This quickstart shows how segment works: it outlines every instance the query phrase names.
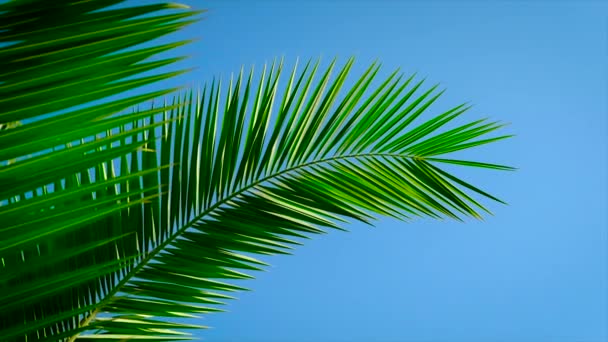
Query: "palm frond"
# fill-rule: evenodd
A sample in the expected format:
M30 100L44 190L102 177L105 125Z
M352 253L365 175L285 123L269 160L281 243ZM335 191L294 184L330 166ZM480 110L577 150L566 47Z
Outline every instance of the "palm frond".
M123 128L138 120L147 120L168 108L154 108L131 115L122 115L126 109L176 90L164 89L143 93L134 91L128 97L120 94L185 72L181 70L158 71L162 67L178 62L183 57L153 58L188 42L184 41L145 47L138 46L187 26L196 13L172 3L107 9L123 1L111 0L74 1L19 0L0 4L0 185L0 341L57 339L74 335L79 323L112 286L131 269L143 252L137 230L113 223L119 212L124 217L158 196L158 184L126 191L120 186L157 174L159 167L143 169L138 166L118 171L119 160L143 151L150 142L138 140L137 135L153 134L154 125Z
M265 68L256 83L253 72L231 79L226 91L219 80L198 90L174 97L173 104L178 108L154 117L151 123L172 120L156 130L155 136L163 136L154 146L155 154L131 154L131 159L152 167L169 166L158 170L156 175L141 175L138 190L150 183L166 185L166 191L157 190L158 202L143 203L116 221L138 226L142 235L149 237L141 248L142 255L105 294L80 326L83 331L78 339L102 338L112 340L147 338L167 339L188 337L177 333L192 326L172 322L169 331L149 330L151 326L162 326L168 317L193 317L215 311L227 292L244 290L229 280L251 278L245 271L262 269L265 264L250 255L284 254L310 234L323 233L325 228L341 229L341 222L352 219L369 222L378 214L405 220L418 217L463 219L467 217L479 218L487 210L475 197L496 198L438 167L440 163L505 170L512 170L506 166L438 157L450 152L494 142L509 136L485 137L500 128L501 124L478 121L456 126L453 122L469 108L459 105L425 121L421 119L441 94L434 86L423 92L424 83L393 73L375 89L369 89L380 67L373 63L347 92L342 91L353 62L351 58L332 79L334 62L316 80L320 63L307 63L302 72L292 69L284 91L278 92L282 63Z

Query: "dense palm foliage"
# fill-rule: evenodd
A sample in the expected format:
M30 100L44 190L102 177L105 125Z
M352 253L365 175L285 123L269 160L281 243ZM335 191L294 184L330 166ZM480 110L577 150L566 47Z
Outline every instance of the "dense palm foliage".
M142 106L144 101L170 94L173 88L119 98L115 95L181 72L149 73L180 58L150 59L185 42L139 48L134 46L174 31L190 23L194 12L174 4L105 8L122 2L117 0L63 1L15 1L0 6L0 120L9 126L0 132L0 340L150 339L161 340L190 339L185 329L199 328L180 319L217 310L230 291L241 290L229 280L251 278L246 272L261 269L265 264L252 255L287 253L292 245L325 228L339 228L348 219L370 222L377 214L407 220L414 217L478 217L486 210L474 197L497 199L440 168L445 163L505 170L506 166L452 159L444 155L499 140L507 136L487 136L501 125L480 120L457 126L453 121L468 109L464 104L424 120L423 116L442 92L396 72L376 85L379 68L375 63L343 90L353 59L338 69L334 63L324 70L314 61L284 73L282 62L273 64L260 73L242 72L225 86L217 79L199 89L174 93L162 105ZM124 109L137 105L136 110L126 113Z

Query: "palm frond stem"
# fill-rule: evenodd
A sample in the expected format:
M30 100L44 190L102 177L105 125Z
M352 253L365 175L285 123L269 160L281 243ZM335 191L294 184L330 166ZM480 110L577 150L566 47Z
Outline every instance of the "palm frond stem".
M126 275L98 304L97 308L82 320L79 326L81 328L86 327L95 317L98 313L103 311L104 305L111 301L114 295L120 291L129 281L159 253L163 251L168 246L178 237L189 228L206 216L211 214L222 205L241 194L269 180L294 171L315 165L341 160L355 159L371 157L387 157L420 160L424 157L394 153L361 153L325 158L311 161L284 169L266 176L245 186L226 197L218 201L200 214L191 219L188 223L182 226L164 241L153 249L135 266L133 270ZM78 335L75 335L67 341L74 342Z

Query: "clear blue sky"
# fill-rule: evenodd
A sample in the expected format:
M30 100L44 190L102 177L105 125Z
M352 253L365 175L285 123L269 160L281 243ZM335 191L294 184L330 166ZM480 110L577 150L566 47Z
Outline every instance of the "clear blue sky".
M337 232L314 238L292 256L266 258L274 266L245 284L254 291L242 294L226 308L231 312L207 316L203 323L214 327L199 334L208 341L270 342L423 341L480 341L591 342L608 340L607 169L607 114L608 6L600 2L558 1L469 2L351 1L183 1L196 7L209 9L205 20L178 34L202 39L181 51L194 55L186 64L199 69L172 82L206 82L214 75L228 75L244 66L259 65L282 55L290 66L296 58L323 57L326 62L337 55L342 62L352 55L357 56L355 75L376 58L383 62L385 76L399 66L407 73L416 71L431 83L440 82L447 90L435 111L470 100L473 105L469 118L489 117L512 123L506 130L518 137L475 151L476 160L503 163L521 168L514 173L460 169L458 174L511 203L507 206L489 203L495 215L482 222L463 223L422 220L409 224L383 218L372 228L359 224L349 225L350 233Z

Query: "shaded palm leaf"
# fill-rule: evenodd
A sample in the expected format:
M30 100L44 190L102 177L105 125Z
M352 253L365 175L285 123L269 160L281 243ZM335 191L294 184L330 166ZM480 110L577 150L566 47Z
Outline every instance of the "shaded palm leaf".
M236 80L231 80L225 95L220 81L175 98L173 104L182 109L165 112L162 118L155 116L152 121L173 120L154 133L162 138L155 146L156 154L132 154L132 160L143 158L139 164L155 167L170 165L153 176L141 175L141 187L156 182L167 186L166 192L157 190L158 202L140 204L137 215L122 216L120 220L139 227L139 233L149 237L141 248L143 254L105 295L80 325L83 332L77 339L106 339L115 340L149 338L163 340L188 338L182 331L193 326L165 322L169 317L193 317L218 310L216 304L226 298L226 292L244 290L228 280L251 278L243 272L261 269L265 264L250 255L255 254L283 254L311 233L322 233L324 228L340 228L340 222L349 218L369 223L378 214L405 220L416 217L451 218L480 217L486 210L474 197L497 199L438 167L441 162L509 171L507 166L442 158L437 156L503 139L508 136L485 137L502 125L481 120L458 126L452 122L469 108L463 105L457 106L426 121L419 119L439 96L434 87L421 93L423 83L394 73L375 89L368 89L380 66L373 64L346 93L340 92L353 63L352 58L332 79L333 63L316 79L319 65L308 63L302 72L292 71L285 89L280 93L278 84L283 64L264 69L256 85L252 71L247 77L241 72Z
M124 109L176 90L166 89L120 96L124 92L180 74L185 70L158 72L158 68L172 64L182 58L150 59L188 42L182 41L157 46L135 47L177 30L192 22L193 11L184 11L184 6L166 3L138 7L106 9L123 1L112 0L70 1L20 0L0 4L0 124L0 150L0 341L56 339L73 335L83 317L136 262L142 252L137 229L115 225L116 216L128 218L133 211L129 208L154 200L158 195L158 183L127 191L119 189L121 184L138 181L143 175L156 174L158 167L144 169L136 167L120 172L117 161L146 148L148 141L138 141L138 135L149 134L154 126L133 127L131 123L139 119L151 121L151 116L168 108L158 108L123 116Z

